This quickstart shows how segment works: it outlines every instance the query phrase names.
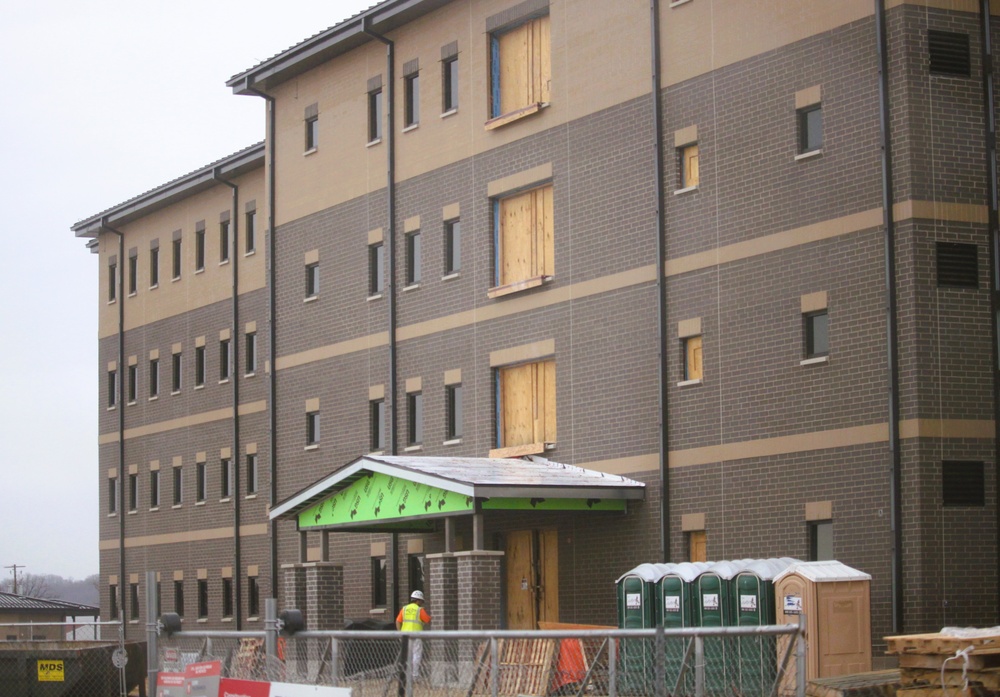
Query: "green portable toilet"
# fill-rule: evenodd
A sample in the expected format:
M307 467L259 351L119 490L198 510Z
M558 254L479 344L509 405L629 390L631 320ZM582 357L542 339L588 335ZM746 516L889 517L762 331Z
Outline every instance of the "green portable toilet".
M703 627L723 627L732 625L731 592L731 581L751 560L716 562L694 580L696 626ZM706 637L704 642L705 658L705 686L711 692L727 692L727 661L736 656L736 651L728 650L728 640L723 637Z
M656 598L660 620L665 629L676 629L694 626L694 616L695 602L693 582L700 574L709 568L709 564L704 562L685 562L681 563L662 565L668 568L656 583ZM665 649L665 679L668 692L690 693L694 690L694 669L687 670L682 684L677 684L689 639L669 637Z
M619 628L624 629L655 628L657 621L655 594L655 584L664 572L660 565L646 563L638 566L623 575L616 580ZM619 661L619 672L624 688L630 691L644 692L649 685L650 678L653 674L654 661L653 644L649 639L629 638L620 640Z

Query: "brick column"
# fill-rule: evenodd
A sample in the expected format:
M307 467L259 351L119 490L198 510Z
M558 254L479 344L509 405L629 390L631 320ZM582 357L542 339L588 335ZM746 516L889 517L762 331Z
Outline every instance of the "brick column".
M458 626L456 559L453 553L427 554L425 558L428 564L427 604L432 617L431 629L438 630L457 630Z
M278 607L278 612L287 609L297 609L302 612L304 621L308 622L306 594L306 585L305 566L301 564L283 564L281 568L283 579L283 602Z
M455 553L456 565L458 630L487 630L500 629L502 622L500 597L502 588L501 565L504 553L499 551L468 551Z
M308 619L307 626L308 630L339 630L343 628L344 612L343 567L330 562L312 562L304 565L305 605Z

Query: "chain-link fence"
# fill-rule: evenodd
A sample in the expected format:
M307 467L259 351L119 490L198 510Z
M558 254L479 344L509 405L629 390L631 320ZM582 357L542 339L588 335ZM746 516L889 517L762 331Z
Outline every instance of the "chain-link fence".
M6 697L120 697L145 690L146 662L145 642L125 642L120 622L47 622L43 623L0 623L0 693Z
M798 625L775 627L736 627L669 630L596 630L521 632L424 631L418 636L392 631L301 632L274 640L274 651L269 653L267 632L182 632L158 639L159 668L164 671L179 672L192 663L219 660L223 677L352 688L352 697L463 697L630 696L643 697L733 695L749 697L804 697L804 644Z

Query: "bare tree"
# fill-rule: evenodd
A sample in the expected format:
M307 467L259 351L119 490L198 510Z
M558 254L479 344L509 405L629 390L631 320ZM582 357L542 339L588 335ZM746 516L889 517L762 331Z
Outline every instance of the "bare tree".
M17 586L17 595L39 598L52 598L53 596L46 576L24 573L18 575ZM13 578L6 578L0 581L0 591L10 593L14 593L14 583Z

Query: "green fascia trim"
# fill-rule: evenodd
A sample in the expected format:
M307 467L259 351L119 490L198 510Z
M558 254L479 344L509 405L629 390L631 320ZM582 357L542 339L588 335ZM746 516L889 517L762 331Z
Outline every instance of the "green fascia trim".
M549 498L492 498L483 500L482 506L483 510L527 510L550 511L603 511L622 512L626 510L626 501L619 499L571 499Z

